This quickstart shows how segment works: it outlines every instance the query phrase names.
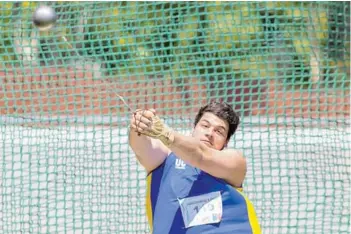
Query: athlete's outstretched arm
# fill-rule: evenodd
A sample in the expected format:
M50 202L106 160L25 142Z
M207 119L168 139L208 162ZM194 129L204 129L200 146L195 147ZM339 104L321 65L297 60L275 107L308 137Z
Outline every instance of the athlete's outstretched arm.
M132 116L130 120L129 139L129 144L132 149L136 155L137 158L140 164L146 169L147 173L151 172L153 170L159 166L163 162L170 152L170 149L165 146L160 140L149 137L144 135L140 135L136 130L136 118L140 119L142 112L136 111ZM145 115L149 112L154 114L156 112L152 109L144 112ZM140 126L141 122L139 125Z
M232 149L221 150L221 151L211 148L204 143L197 139L191 136L186 136L173 131L174 137L173 143L169 147L177 156L186 162L195 167L199 168L204 171L216 177L226 180L230 184L236 187L240 187L244 180L246 173L246 160L243 156L242 153L236 150Z
M189 164L202 170L216 177L224 179L230 184L236 187L241 186L246 174L246 161L241 152L234 150L221 150L221 151L211 148L199 140L191 136L186 136L176 132L169 128L153 113L145 113L141 116L143 117L137 119L141 123L134 128L143 134L159 140L180 158Z

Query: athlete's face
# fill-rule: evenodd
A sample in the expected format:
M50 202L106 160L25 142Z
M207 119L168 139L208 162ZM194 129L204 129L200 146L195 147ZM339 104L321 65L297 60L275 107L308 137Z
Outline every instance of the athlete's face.
M229 127L229 125L227 121L220 118L213 114L209 112L205 112L195 127L192 135L196 138L210 147L218 150L222 150L226 145L228 141L227 142L227 138Z

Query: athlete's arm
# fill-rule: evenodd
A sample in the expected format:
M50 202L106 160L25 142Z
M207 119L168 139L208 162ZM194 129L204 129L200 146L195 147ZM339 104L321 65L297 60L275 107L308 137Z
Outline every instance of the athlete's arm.
M246 160L243 156L241 152L232 149L228 149L220 151L209 147L204 143L198 140L191 136L186 136L176 132L173 132L174 136L174 140L171 146L170 145L170 150L176 154L180 158L184 161L191 165L200 169L210 174L215 177L223 179L227 182L233 186L237 187L241 186L244 180L246 173Z
M170 151L160 140L151 138L147 136L143 135L139 135L136 131L136 118L140 118L141 113L137 112L132 115L130 122L129 137L129 144L132 149L136 155L136 157L140 164L146 169L147 173L151 172L153 170L163 163L163 162L170 152ZM154 110L148 110L154 113Z

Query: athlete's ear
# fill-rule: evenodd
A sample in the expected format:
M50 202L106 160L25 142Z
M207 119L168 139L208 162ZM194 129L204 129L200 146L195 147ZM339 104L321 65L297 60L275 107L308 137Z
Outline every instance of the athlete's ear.
M223 149L226 148L227 148L229 140L226 140L225 145L224 143Z

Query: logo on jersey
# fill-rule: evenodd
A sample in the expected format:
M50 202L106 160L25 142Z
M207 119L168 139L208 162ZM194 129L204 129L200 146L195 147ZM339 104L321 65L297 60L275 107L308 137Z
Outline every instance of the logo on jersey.
M186 165L184 161L180 159L176 158L175 164L175 168L178 169L185 169Z

